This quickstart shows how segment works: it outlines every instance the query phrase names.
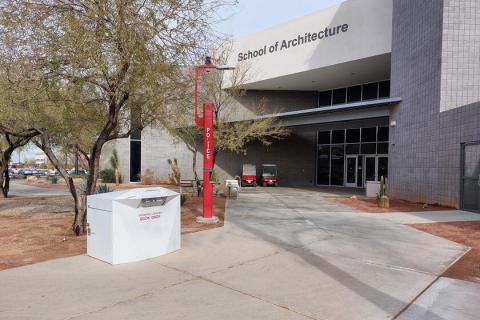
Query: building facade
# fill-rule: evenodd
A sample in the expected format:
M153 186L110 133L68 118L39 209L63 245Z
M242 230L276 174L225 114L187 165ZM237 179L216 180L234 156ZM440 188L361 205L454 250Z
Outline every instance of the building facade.
M216 169L224 178L238 176L244 163L262 164L273 163L278 165L280 184L284 186L326 186L364 188L367 181L378 181L382 176L388 177L390 197L428 203L435 203L478 211L480 204L480 3L476 1L454 0L347 0L338 5L236 40L233 45L231 59L228 64L248 68L248 80L243 85L247 92L230 106L235 116L232 121L272 115L291 131L290 136L267 147L256 141L248 145L247 154L219 153L216 160ZM108 146L105 153L113 147L120 149L122 173L133 181L145 170L150 169L161 179L166 179L170 170L167 162L168 158L178 158L185 179L192 177L192 154L185 144L157 128L149 128ZM264 108L258 108L260 100L265 101Z

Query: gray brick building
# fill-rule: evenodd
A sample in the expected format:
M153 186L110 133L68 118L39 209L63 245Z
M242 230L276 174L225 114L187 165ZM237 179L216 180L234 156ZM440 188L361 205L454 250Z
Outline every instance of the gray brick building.
M391 109L390 120L397 123L391 131L391 149L389 155L391 194L395 197L430 203L439 203L456 207L462 206L478 208L478 185L461 175L466 173L472 178L479 177L480 158L464 167L464 148L468 153L478 154L479 147L473 144L480 140L480 2L455 0L421 1L398 0L393 2L393 17L391 91L392 95L401 97L403 101Z
M221 152L216 159L216 169L225 178L240 175L242 164L253 163L259 167L264 163L278 164L280 184L286 186L326 186L364 188L368 181L378 181L382 175L388 177L390 197L476 210L480 208L480 2L472 0L347 0L336 6L295 19L278 26L238 39L234 43L230 63L240 67L248 63L252 75L243 86L248 92L229 107L239 120L268 115L276 117L292 131L290 136L267 147L258 142L250 143L246 155ZM120 150L122 173L133 181L148 168L160 179L166 179L169 172L167 158L178 158L184 178L192 178L192 155L184 143L173 138L160 128L147 128L141 134L113 143L105 149L105 160L113 146ZM259 99L265 99L267 110L257 108ZM198 166L201 171L201 160L199 156Z

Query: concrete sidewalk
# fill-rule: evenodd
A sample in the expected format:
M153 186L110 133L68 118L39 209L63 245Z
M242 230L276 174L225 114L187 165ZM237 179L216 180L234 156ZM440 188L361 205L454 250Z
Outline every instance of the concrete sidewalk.
M412 304L398 319L401 320L435 320L450 319L473 320L479 319L480 311L478 304L478 297L480 297L480 284L465 281L441 277Z
M390 221L405 224L429 223L442 222L465 221L480 221L480 214L466 211L458 210L443 210L439 211L416 212L400 213L391 213L385 214L383 218L390 220Z
M40 187L26 184L24 180L11 180L10 185L10 190L9 195L14 196L47 196L66 195L70 195L70 194L66 186L62 188Z
M242 193L238 200L228 202L226 227L182 236L182 250L172 254L143 262L117 266L112 266L85 256L66 258L0 272L0 319L196 319L387 319L395 317L441 274L448 266L464 253L467 248L444 239L421 232L397 222L353 211L311 191L292 190L272 188ZM425 311L425 304L418 304L417 311ZM432 311L436 319L449 319Z

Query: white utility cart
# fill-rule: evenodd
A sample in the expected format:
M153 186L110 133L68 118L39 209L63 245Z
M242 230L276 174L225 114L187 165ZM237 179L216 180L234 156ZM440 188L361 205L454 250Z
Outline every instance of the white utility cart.
M146 188L132 189L93 195L87 197L87 255L113 264L117 264L138 261L163 255L180 249L181 240L180 194L165 188L157 187L153 188Z

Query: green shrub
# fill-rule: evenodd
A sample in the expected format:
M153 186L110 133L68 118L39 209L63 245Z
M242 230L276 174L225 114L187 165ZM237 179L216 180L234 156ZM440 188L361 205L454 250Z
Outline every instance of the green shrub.
M51 176L47 178L49 179L48 180L53 184L57 184L59 179L58 176Z
M115 170L119 168L119 160L118 153L116 149L113 149L112 154L110 158L110 164L112 169Z
M104 169L100 171L99 174L100 179L102 179L103 183L115 183L115 173L114 169Z
M182 193L180 197L181 205L182 206L183 206L185 202L186 202L188 198L187 199L187 195L183 194Z
M213 182L219 183L221 179L220 174L214 169L213 169L210 176L210 181Z

